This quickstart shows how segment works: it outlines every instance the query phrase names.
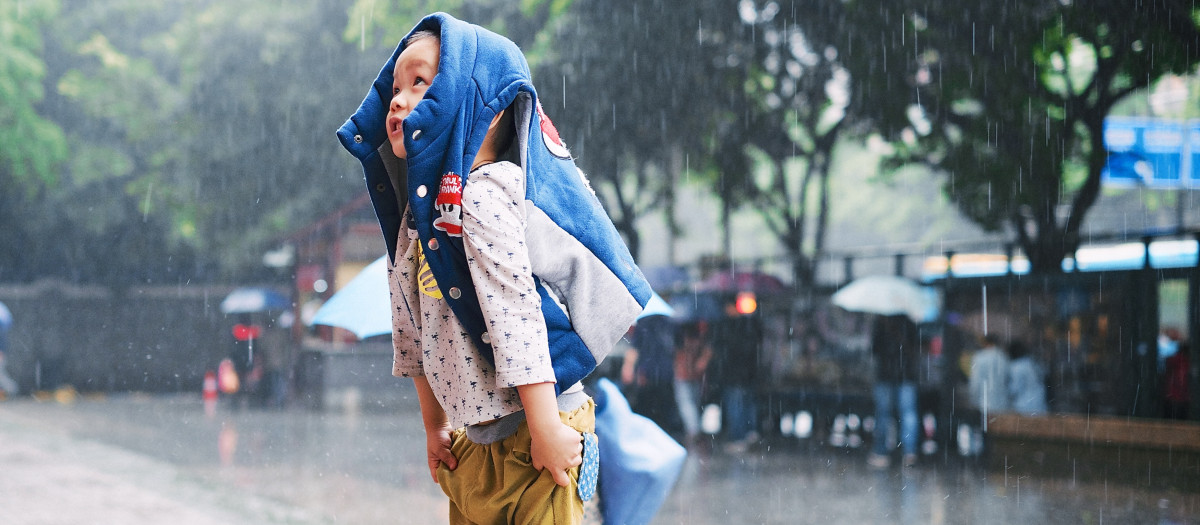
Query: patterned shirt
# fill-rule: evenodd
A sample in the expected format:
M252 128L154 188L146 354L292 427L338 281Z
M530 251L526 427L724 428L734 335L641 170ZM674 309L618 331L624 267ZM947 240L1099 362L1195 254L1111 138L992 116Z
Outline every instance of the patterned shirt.
M462 233L468 265L487 326L497 367L488 364L444 299L422 252L422 246L415 228L400 228L395 265L389 265L389 283L392 300L394 359L393 375L401 377L425 376L452 424L456 427L492 420L523 409L515 386L555 381L540 300L525 244L526 218L524 170L509 161L484 165L471 173L462 198Z

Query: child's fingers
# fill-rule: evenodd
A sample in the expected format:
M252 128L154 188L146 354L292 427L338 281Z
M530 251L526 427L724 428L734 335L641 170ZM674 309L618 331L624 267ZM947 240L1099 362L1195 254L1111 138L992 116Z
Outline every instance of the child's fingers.
M430 458L428 461L431 477L434 483L437 484L439 483L437 476L437 469L440 464L440 461L434 458Z
M457 459L449 449L443 449L439 451L439 458L443 464L445 464L448 469L452 471L457 468Z
M551 469L551 473L554 480L557 485L564 487L568 487L570 483L570 480L566 470Z

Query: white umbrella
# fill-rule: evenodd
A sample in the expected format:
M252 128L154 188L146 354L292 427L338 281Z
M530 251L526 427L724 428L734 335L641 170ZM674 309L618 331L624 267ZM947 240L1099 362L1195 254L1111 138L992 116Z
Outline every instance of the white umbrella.
M919 323L933 318L937 312L937 304L936 293L930 288L924 287L909 279L897 276L875 275L854 280L830 297L833 304L849 311L886 315L904 314L914 321Z
M310 323L341 327L352 332L360 339L390 333L392 328L390 294L387 278L387 266L386 255L366 266L363 270L322 305Z

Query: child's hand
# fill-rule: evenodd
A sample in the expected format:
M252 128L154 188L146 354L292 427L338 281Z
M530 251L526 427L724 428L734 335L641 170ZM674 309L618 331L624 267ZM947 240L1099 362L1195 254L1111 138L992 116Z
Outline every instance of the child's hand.
M437 472L439 464L445 464L448 469L452 471L457 468L457 461L450 449L452 441L451 436L452 429L448 423L440 427L426 428L427 454L427 460L434 483L438 483Z
M531 454L534 468L540 471L544 468L549 469L554 480L559 485L565 487L569 485L570 479L567 474L567 470L582 464L582 434L556 419L538 430L531 426Z

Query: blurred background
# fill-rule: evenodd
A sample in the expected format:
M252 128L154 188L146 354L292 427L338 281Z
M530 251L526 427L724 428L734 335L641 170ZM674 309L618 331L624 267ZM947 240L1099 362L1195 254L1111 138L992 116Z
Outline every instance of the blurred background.
M964 5L917 1L610 0L437 1L15 0L0 4L0 229L0 348L6 397L68 403L133 392L220 399L223 406L265 410L395 409L413 402L390 376L391 348L387 333L320 322L319 309L386 252L358 164L337 142L333 133L356 108L397 43L423 15L441 9L513 39L526 52L543 105L667 308L673 335L693 334L711 349L711 367L692 374L709 449L740 453L783 441L842 451L870 448L876 423L874 388L882 364L870 338L879 305L845 307L833 295L864 276L897 276L919 286L923 306L905 311L920 331L915 373L922 464L973 460L999 471L1105 478L1128 467L1107 463L1112 451L1070 448L1099 439L1155 466L1152 485L1195 493L1200 451L1197 365L1188 359L1188 342L1200 334L1200 212L1193 189L1200 187L1200 11L1189 2L1014 1ZM1035 417L974 406L968 394L973 359L989 334L1005 347L1017 341L1036 362L1046 407ZM598 373L622 382L636 408L638 391L653 392L654 362L675 364L677 347L658 357L621 346ZM682 441L697 439L673 406L642 408ZM744 393L735 410L747 428L729 437L729 392ZM656 379L674 385L674 369Z

